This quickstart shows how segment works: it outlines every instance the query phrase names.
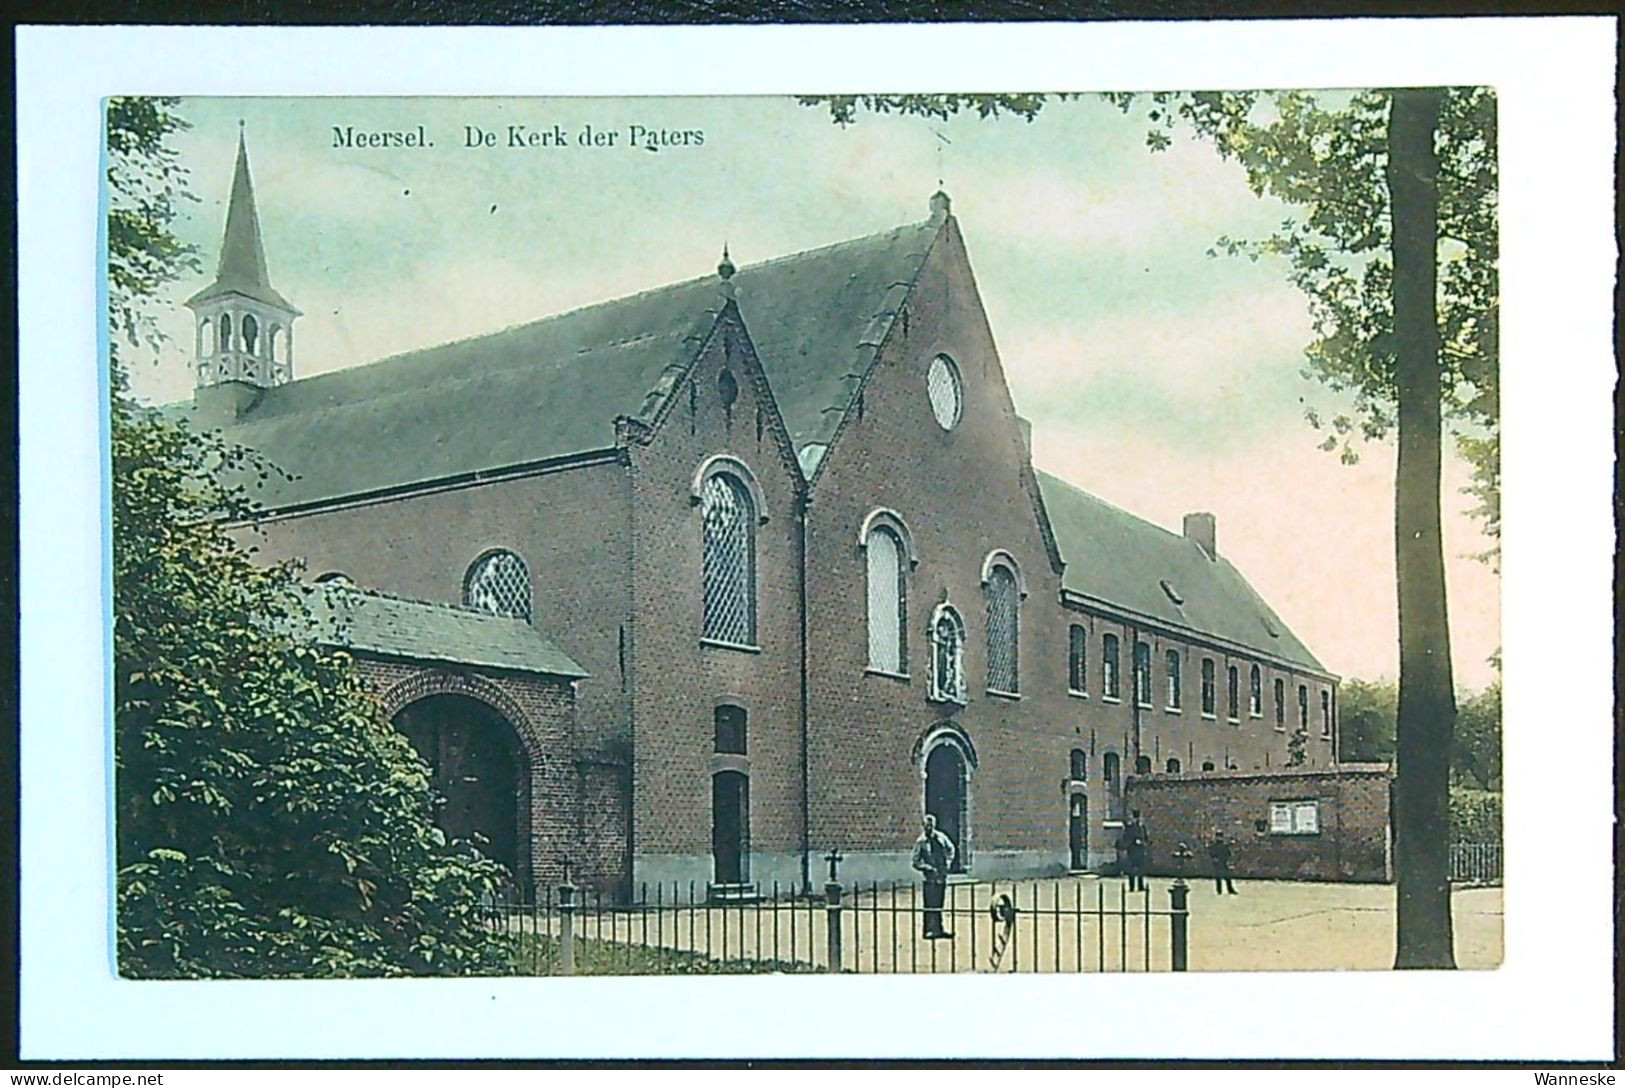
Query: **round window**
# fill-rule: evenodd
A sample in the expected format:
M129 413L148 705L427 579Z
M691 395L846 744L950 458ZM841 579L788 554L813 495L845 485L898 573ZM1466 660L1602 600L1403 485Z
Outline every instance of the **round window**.
M938 423L946 430L951 430L960 421L962 406L962 388L960 376L956 366L947 356L939 355L932 360L927 376L928 392L933 412Z

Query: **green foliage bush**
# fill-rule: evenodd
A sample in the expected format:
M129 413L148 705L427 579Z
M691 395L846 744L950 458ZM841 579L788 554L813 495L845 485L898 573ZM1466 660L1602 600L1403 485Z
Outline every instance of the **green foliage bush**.
M120 973L135 977L310 977L501 972L510 965L506 943L481 922L479 902L504 876L502 868L463 843L449 843L434 824L428 771L361 682L349 656L299 640L315 626L291 567L257 565L225 525L253 514L243 485L272 470L248 453L136 404L129 395L119 351L153 344L148 295L188 266L188 254L169 231L182 185L164 138L181 125L164 99L116 100L109 105L109 278L113 352L110 432L112 483L117 954Z
M1498 791L1483 790L1454 785L1450 791L1451 836L1453 842L1480 843L1500 842L1502 838L1502 794Z

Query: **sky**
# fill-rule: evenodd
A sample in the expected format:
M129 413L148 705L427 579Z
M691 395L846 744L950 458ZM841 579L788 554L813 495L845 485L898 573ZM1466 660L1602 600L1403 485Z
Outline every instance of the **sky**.
M1345 678L1392 678L1398 673L1392 530L1394 446L1368 443L1353 467L1320 450L1303 412L1339 403L1301 371L1311 328L1305 304L1278 261L1207 256L1215 238L1262 236L1294 211L1248 190L1242 170L1190 138L1157 155L1146 150L1144 123L1094 98L1048 103L1035 120L955 118L945 122L867 114L846 128L788 98L548 99L183 99L179 112L193 127L173 138L194 194L175 230L199 249L205 270L175 285L162 320L171 342L152 360L131 367L136 394L160 403L191 395L192 315L178 303L212 278L241 120L247 141L273 285L304 312L293 337L296 376L338 369L712 272L725 243L741 265L921 220L939 182L951 196L1017 408L1033 422L1033 463L1175 532L1186 511L1215 513L1219 547L1329 668ZM1487 658L1499 647L1499 578L1473 555L1490 546L1466 514L1469 468L1450 451L1445 463L1445 544L1457 686L1476 691L1496 678ZM431 147L335 147L335 127L359 132L423 133ZM523 146L558 129L564 145Z

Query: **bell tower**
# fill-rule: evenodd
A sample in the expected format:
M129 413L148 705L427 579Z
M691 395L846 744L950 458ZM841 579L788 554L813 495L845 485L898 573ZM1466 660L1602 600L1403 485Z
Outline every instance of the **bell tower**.
M227 423L251 409L264 389L290 381L293 374L293 322L302 313L270 285L244 136L240 125L235 169L215 279L212 284L185 301L196 317L196 403L219 408Z

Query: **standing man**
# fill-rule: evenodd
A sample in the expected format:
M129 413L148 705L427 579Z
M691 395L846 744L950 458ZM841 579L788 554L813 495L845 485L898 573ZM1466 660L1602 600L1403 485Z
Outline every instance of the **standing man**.
M1231 847L1222 830L1215 829L1213 838L1208 847L1208 851L1213 864L1216 894L1237 894L1230 874L1231 854Z
M1139 810L1134 810L1130 822L1122 833L1126 841L1125 854L1125 867L1129 880L1128 891L1146 891L1145 874L1147 864L1149 841Z
M927 939L951 938L952 934L943 928L942 914L948 874L954 861L955 847L951 840L937 829L936 816L926 813L923 822L923 831L915 843L912 866L923 875L924 893L923 937Z

